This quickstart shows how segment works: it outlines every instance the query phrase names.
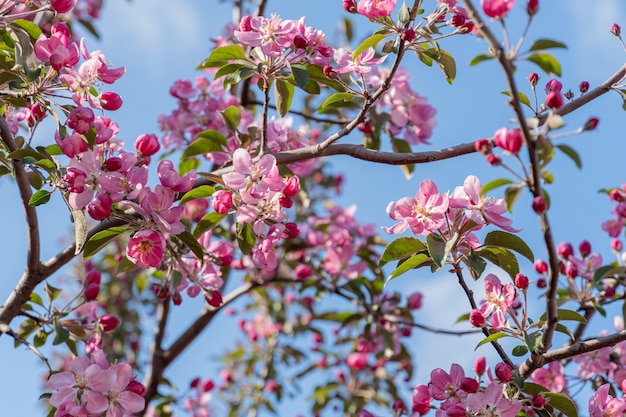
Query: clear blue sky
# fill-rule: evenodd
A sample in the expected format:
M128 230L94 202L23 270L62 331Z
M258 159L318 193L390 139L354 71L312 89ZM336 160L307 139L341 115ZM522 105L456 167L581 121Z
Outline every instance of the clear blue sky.
M90 50L101 49L115 66L125 66L128 72L115 86L124 98L124 108L115 117L121 128L120 136L130 145L141 132L158 132L157 115L171 111L175 104L167 91L176 78L194 78L196 64L208 55L211 45L208 39L218 33L231 16L226 2L183 0L173 2L165 0L107 0L102 19L98 24L103 41L87 40ZM584 168L581 172L564 155L559 155L553 167L557 183L551 187L553 229L557 241L568 240L576 244L585 238L608 257L608 238L600 229L600 222L609 217L610 204L596 190L626 182L626 166L623 161L624 112L618 94L609 94L565 119L567 127L577 128L590 116L600 116L598 131L566 139L582 155ZM437 109L438 124L430 146L415 150L432 150L492 135L496 129L506 125L512 114L499 92L507 88L495 62L487 62L471 68L467 66L471 58L485 50L485 43L469 36L440 44L457 58L458 76L453 86L447 85L438 69L425 67L409 57L414 89L426 97ZM577 92L578 82L588 80L593 88L624 64L624 52L608 30L614 21L626 28L626 3L622 0L602 0L595 2L580 0L543 0L540 6L542 10L528 36L530 41L540 37L564 41L570 49L554 52L563 65L563 87ZM384 211L388 202L415 193L421 179L432 178L442 190L454 189L468 174L477 174L484 182L507 174L498 168L487 167L479 155L472 156L416 167L414 178L407 182L398 167L374 166L340 156L333 161L337 171L345 172L346 180L341 204L358 204L357 216L364 222L391 225ZM44 368L38 359L21 347L13 349L13 339L0 337L2 372L0 379L0 400L3 415L42 416L36 401ZM0 193L5 204L2 213L6 229L0 247L4 264L0 281L0 301L4 299L22 272L25 256L25 229L15 187L5 179L0 179ZM466 306L439 311L436 307L450 304L450 294L458 291L453 280L443 274L432 277L407 275L390 284L390 290L421 291L425 294L425 307L417 319L441 327L451 327L458 316L467 310ZM459 351L460 340L416 331L413 337L417 368L415 383L424 382L433 366L448 369L452 358L466 365L473 361L474 352ZM342 11L340 0L294 1L270 0L268 10L290 19L307 16L307 24L326 30L331 40ZM232 327L223 323L210 329L176 365L171 377L182 382L198 374L197 360L211 357L226 346L211 344L217 333L223 341L233 336ZM56 253L70 235L69 215L59 201L40 209L45 237L44 258ZM523 195L514 214L515 226L524 228L522 236L532 244L538 237L538 226L533 216L524 215L530 199ZM520 86L526 87L522 80L532 70L541 74L540 87L549 78L531 65L519 65ZM365 37L372 26L357 24L356 38ZM513 40L520 31L519 25L511 21ZM513 13L519 12L525 2L518 1ZM364 23L366 19L353 15L354 23ZM462 344L468 347L476 342L463 339ZM295 415L295 410L285 409L285 415ZM357 142L361 139L354 135L348 139ZM522 264L529 274L531 265Z

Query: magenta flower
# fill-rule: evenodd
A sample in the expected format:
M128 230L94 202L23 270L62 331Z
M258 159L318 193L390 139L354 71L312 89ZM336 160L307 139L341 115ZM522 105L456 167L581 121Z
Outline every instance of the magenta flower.
M131 366L125 363L111 365L110 370L115 376L115 383L107 393L107 398L109 403L109 407L105 417L121 417L142 411L145 407L145 402L144 398L135 392L128 389L130 383L133 382L131 376L132 370Z
M439 368L435 369L431 372L430 378L431 378L429 386L430 392L433 398L437 400L446 400L453 397L462 397L466 396L466 392L461 389L461 384L465 376L463 368L459 365L453 362L450 369L450 373L446 373L443 369Z
M51 34L50 38L46 38L45 34L41 34L35 43L34 48L34 52L37 58L44 62L49 62L54 69L58 71L64 67L71 67L78 63L80 57L77 44L73 42L70 43L71 35L70 30L64 22L58 22L53 25L51 29Z
M491 315L491 320L493 328L497 330L504 328L505 324L504 312L508 310L512 305L514 301L516 293L515 287L511 282L503 285L497 276L493 274L488 274L485 279L484 285L486 293L485 297L485 301L479 309L479 311L485 319Z
M532 382L539 384L553 392L562 393L567 394L567 381L564 375L564 368L562 364L557 361L549 363L546 368L540 368L534 371L531 376Z
M501 215L507 210L505 201L502 199L493 199L481 194L482 186L480 180L475 176L471 175L466 178L462 187L457 187L450 197L450 208L461 208L465 209L465 215L469 220L474 221L479 227L488 223L493 224L505 230L513 232L520 231L511 227L512 220Z
M143 230L138 232L132 237L128 241L126 249L126 255L131 261L142 268L156 267L162 262L165 246L165 240L162 234L153 230Z
M485 14L493 18L500 19L504 17L511 9L514 6L515 0L481 0L481 5Z
M180 175L174 168L173 163L168 160L163 160L158 164L157 173L162 185L176 192L186 192L192 189L197 177L195 170L192 170L182 177Z
M431 180L424 180L421 184L418 192L414 198L406 197L391 203L387 206L387 213L392 219L401 221L389 228L383 227L383 230L391 234L396 234L403 233L408 227L415 235L424 236L444 226L445 220L445 213L448 209L449 203L447 194L439 194L437 187Z
M497 417L515 417L522 408L522 404L517 400L509 400L503 396L505 385L497 382L493 381L487 387L484 391L479 392L469 395L467 399L467 408L472 411L471 415L493 415L497 409Z
M241 200L247 204L256 204L264 198L271 191L281 191L285 185L279 174L274 156L270 155L264 155L258 162L254 163L248 151L239 147L233 154L233 165L234 171L223 175L225 185L230 188L240 192Z
M517 154L520 150L523 143L523 139L521 133L519 129L513 129L501 128L496 131L494 135L494 139L495 145L513 154Z

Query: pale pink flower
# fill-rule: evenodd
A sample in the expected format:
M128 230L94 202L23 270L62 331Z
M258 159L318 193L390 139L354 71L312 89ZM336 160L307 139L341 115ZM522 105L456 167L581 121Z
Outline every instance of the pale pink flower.
M396 0L360 0L357 6L357 12L371 19L375 19L379 17L385 17L390 15L394 9Z
M165 246L165 240L162 234L156 231L150 230L143 230L138 232L133 236L129 240L126 247L126 255L131 261L142 268L156 267L162 262Z
M491 198L481 194L482 186L480 180L475 176L471 175L466 178L462 187L456 187L450 198L450 208L461 208L465 209L465 215L469 220L474 221L479 227L488 223L493 224L505 230L513 232L520 231L511 227L512 220L501 215L507 211L505 200Z
M107 391L107 398L109 402L109 407L105 417L124 417L142 411L145 407L145 401L143 397L127 388L131 382L132 367L126 363L119 364L111 365L110 370L115 374L115 384Z
M346 73L353 72L359 74L369 73L372 69L372 65L376 65L381 63L386 59L386 55L375 59L375 50L370 47L360 53L358 57L354 58L351 51L341 48L336 49L333 57L339 68L335 69L337 73Z
M611 387L608 383L601 386L589 400L589 417L621 417L626 410L626 403L623 398L620 399L612 397L609 393Z
M292 20L283 20L277 16L273 15L269 18L258 16L244 16L237 30L234 31L234 35L239 43L254 47L259 46L265 55L272 57L277 57L281 55L285 49L291 47L293 35L295 34L296 26L297 22Z
M471 415L489 415L495 417L515 417L522 408L522 404L517 400L509 400L503 396L505 385L498 382L492 381L484 391L471 394L467 397L467 408L474 413Z
M491 314L491 320L493 328L497 330L504 328L505 324L504 314L512 305L515 299L516 291L513 283L508 283L503 285L497 276L493 274L488 274L485 279L484 284L486 293L484 302L479 309L484 318L488 318Z
M432 398L439 400L446 400L453 397L463 397L467 395L466 392L461 389L461 383L465 376L464 370L459 364L453 363L450 369L450 373L445 372L443 369L439 368L433 370L430 375L430 380L429 387Z
M159 179L162 185L176 192L186 192L192 189L197 177L195 170L192 170L182 177L180 175L174 168L173 163L169 160L163 160L158 164L157 171Z
M223 178L226 186L234 190L239 191L242 201L247 204L255 204L262 200L270 191L281 191L284 187L284 183L279 174L274 155L264 155L256 164L252 159L248 151L242 148L238 148L233 154L233 165L234 171L229 173L224 174Z
M395 220L401 220L390 228L383 227L383 230L391 234L398 234L403 232L409 227L414 234L420 236L424 236L444 226L445 220L445 213L448 208L448 194L439 194L437 187L431 180L424 180L421 184L418 192L414 198L405 197L388 205L386 210L388 215Z
M546 368L540 368L534 371L531 376L531 381L544 387L553 392L563 393L567 394L567 382L564 375L564 366L557 361L549 363Z

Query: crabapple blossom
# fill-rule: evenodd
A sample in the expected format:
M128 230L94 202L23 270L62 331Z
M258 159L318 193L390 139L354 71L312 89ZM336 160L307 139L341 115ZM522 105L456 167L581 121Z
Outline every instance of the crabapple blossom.
M396 0L359 0L357 7L357 12L371 19L376 19L380 17L385 17L390 15L395 7Z
M253 205L258 203L271 191L281 191L284 187L284 183L278 172L275 157L271 155L265 155L257 162L253 162L251 157L247 150L240 148L233 153L233 165L234 171L224 174L223 178L226 186L239 192L241 199L244 203Z
M372 71L372 66L385 62L386 56L375 58L375 50L370 47L361 52L356 58L349 50L343 48L339 48L335 50L333 57L339 68L335 69L336 72L340 74L353 72L359 74L365 74Z
M511 10L515 3L515 0L481 0L481 6L483 10L486 15L492 18L501 19Z
M143 268L157 267L162 261L165 248L165 240L162 234L153 230L141 230L134 234L129 240L126 247L126 255L132 262Z
M523 139L521 133L519 129L513 129L501 128L496 131L494 135L494 141L495 145L513 154L517 154L520 150L523 143Z
M497 276L493 274L488 274L484 280L484 285L486 293L484 302L478 310L482 316L486 319L491 315L491 322L494 329L499 330L505 327L505 320L504 313L512 306L516 293L515 287L511 282L503 285Z
M52 27L49 39L43 34L40 35L34 46L34 51L37 58L44 62L50 62L51 66L57 71L64 67L71 67L78 63L80 57L78 45L74 42L70 42L71 34L69 29L65 22L57 22Z

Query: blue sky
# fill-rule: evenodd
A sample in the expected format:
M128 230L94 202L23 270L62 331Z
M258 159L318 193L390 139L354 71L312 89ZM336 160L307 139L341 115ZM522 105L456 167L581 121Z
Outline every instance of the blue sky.
M231 17L227 2L188 0L169 1L165 0L107 0L99 26L103 41L87 40L90 50L101 49L114 66L125 66L128 73L114 86L124 99L124 107L115 116L121 128L120 136L130 145L140 133L158 132L157 115L171 111L175 104L168 91L174 79L194 77L196 64L210 53L209 39L217 34ZM585 238L608 257L609 240L599 226L610 214L610 204L596 191L626 182L623 146L624 115L618 95L612 92L565 119L566 128L577 128L590 116L600 116L599 130L566 139L566 143L578 150L584 161L581 172L563 155L557 156L553 170L557 183L549 188L553 205L550 215L557 241L568 240L575 244ZM438 124L430 145L415 150L432 150L492 135L495 130L507 124L512 115L499 91L506 89L504 80L495 62L486 62L474 67L466 66L472 57L486 50L483 42L468 35L440 44L456 57L459 71L453 87L447 84L438 69L425 67L410 57L406 60L413 74L412 87L437 108ZM554 51L564 68L562 81L565 89L576 91L580 81L588 80L593 88L624 64L624 52L608 30L615 21L626 29L626 3L622 0L551 0L541 2L541 10L528 36L529 42L538 38L549 38L565 42L569 49ZM478 154L416 167L414 177L408 182L398 167L374 166L344 157L333 158L334 168L347 176L341 203L358 205L357 217L366 223L391 224L385 213L387 202L415 193L422 179L432 178L442 190L451 190L471 174L476 174L484 181L507 175L503 170L487 166ZM22 348L14 349L11 338L1 337L0 354L4 364L0 386L0 401L6 415L42 415L37 403L43 369L38 359ZM452 295L459 293L454 280L445 274L433 276L408 274L390 284L390 289L408 293L418 290L425 294L425 307L417 319L441 327L451 327L458 316L469 309L465 305L450 303ZM15 187L5 179L0 179L0 192L4 201L5 237L0 243L4 264L0 287L0 299L4 300L22 271L25 257L25 229ZM466 365L471 363L476 353L458 346L475 346L475 341L415 332L412 341L417 354L416 382L425 380L433 367L448 368L452 359ZM270 0L268 9L289 20L307 16L307 24L326 30L331 40L342 11L340 0L294 1ZM226 339L234 334L227 324L223 323L208 331L176 365L172 377L183 381L198 374L198 359L205 360L223 349L209 342L218 333ZM53 256L68 238L70 229L69 216L61 202L53 202L40 209L45 235L43 257ZM538 225L534 216L528 215L529 197L522 196L513 214L516 226L523 228L522 237L532 245L538 239ZM527 94L531 92L523 80L531 70L541 74L540 87L549 79L535 67L521 63L518 72L518 83ZM371 28L362 17L352 16L356 29L356 38L363 38ZM514 40L521 31L519 22L511 21L511 35ZM518 1L513 13L522 13L523 2ZM346 140L360 142L358 134ZM530 264L521 265L531 275ZM286 415L294 415L293 410L285 409ZM438 308L443 305L450 306L444 312ZM535 256L543 257L540 246Z

